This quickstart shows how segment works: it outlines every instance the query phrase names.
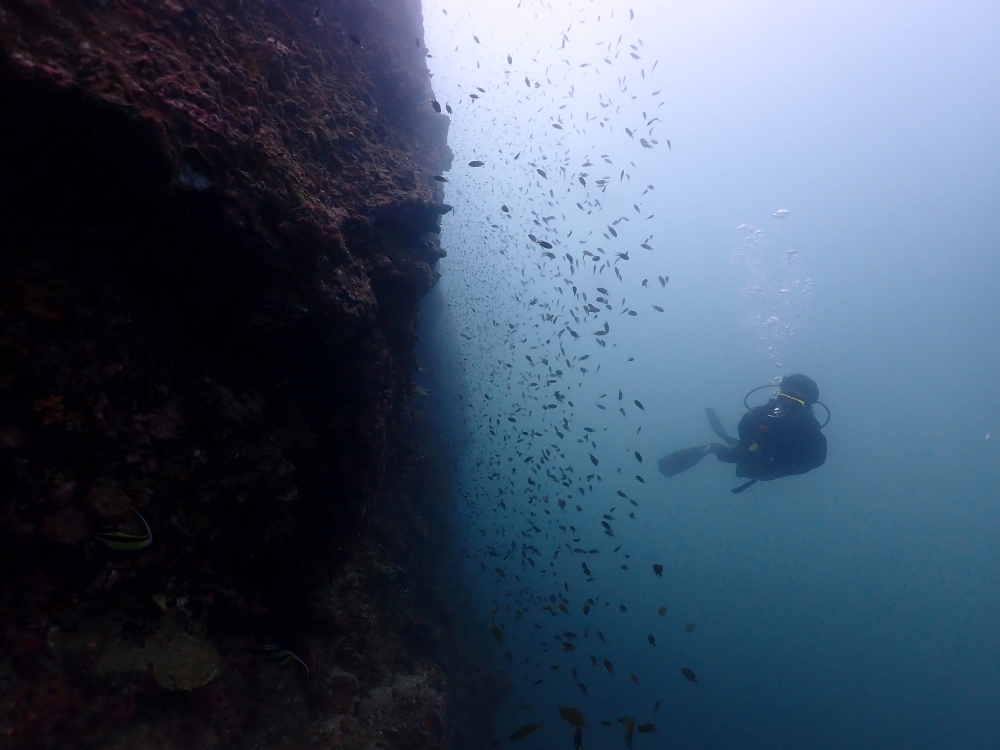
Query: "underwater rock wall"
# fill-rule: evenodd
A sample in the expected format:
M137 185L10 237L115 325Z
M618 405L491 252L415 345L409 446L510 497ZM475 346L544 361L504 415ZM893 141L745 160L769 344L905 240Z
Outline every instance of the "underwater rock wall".
M0 745L7 747L339 747L433 748L447 745L446 676L434 654L458 631L442 595L413 569L434 537L425 528L427 493L418 498L404 471L419 459L406 438L412 407L418 305L437 279L439 218L449 209L433 176L450 165L446 118L432 109L418 0L198 0L194 2L0 0L0 449Z

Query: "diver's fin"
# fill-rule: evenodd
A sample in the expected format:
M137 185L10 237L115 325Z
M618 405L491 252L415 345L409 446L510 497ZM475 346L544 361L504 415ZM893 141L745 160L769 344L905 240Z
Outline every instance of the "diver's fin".
M672 477L694 466L704 457L709 454L711 444L682 449L663 457L658 460L658 466L661 473L668 477Z
M759 480L753 479L731 490L732 494L739 494L743 492Z
M738 441L730 436L726 431L715 411L710 407L706 407L705 411L710 425L717 436L721 438L727 445L731 446L738 442Z

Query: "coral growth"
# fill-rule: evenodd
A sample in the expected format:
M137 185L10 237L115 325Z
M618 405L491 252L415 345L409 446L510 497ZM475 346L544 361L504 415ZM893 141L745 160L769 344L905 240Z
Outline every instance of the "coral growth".
M436 281L439 217L448 210L433 175L450 165L446 118L431 110L418 4L413 0L309 4L293 0L206 0L185 4L136 0L1 0L0 10L0 236L0 576L0 745L7 747L262 747L290 742L317 747L436 748L448 742L446 671L439 668L443 596L415 599L420 583L397 563L428 543L405 482L395 481L411 410L418 305ZM267 660L274 643L301 659ZM428 644L413 642L408 623L421 623Z

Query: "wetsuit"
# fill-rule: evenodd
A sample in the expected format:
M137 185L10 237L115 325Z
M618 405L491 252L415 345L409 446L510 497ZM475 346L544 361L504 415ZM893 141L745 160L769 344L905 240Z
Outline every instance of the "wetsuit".
M720 461L737 464L736 473L738 477L756 480L771 480L786 476L805 473L822 465L826 461L827 443L811 407L797 415L773 417L778 401L772 398L767 404L753 408L744 415L738 425L739 441L729 438L729 445L714 444L711 451Z

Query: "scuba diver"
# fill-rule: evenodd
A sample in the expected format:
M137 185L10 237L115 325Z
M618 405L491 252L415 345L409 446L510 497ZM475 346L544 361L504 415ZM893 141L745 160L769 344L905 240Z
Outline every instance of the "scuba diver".
M786 476L805 473L822 465L826 461L827 441L821 430L830 421L829 409L819 401L819 388L812 379L801 374L783 376L778 388L778 393L764 405L753 407L747 406L747 398L755 391L775 386L767 385L752 389L743 400L748 410L738 424L739 440L728 435L714 410L706 407L706 413L712 429L725 443L713 443L680 450L658 460L659 469L666 477L672 477L694 466L706 455L713 454L724 463L736 463L736 476L750 480L732 491L733 495L741 493L758 481L767 481ZM813 404L819 403L827 412L827 420L821 425L814 415Z

